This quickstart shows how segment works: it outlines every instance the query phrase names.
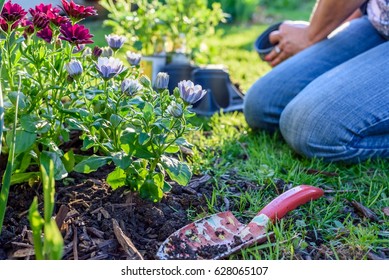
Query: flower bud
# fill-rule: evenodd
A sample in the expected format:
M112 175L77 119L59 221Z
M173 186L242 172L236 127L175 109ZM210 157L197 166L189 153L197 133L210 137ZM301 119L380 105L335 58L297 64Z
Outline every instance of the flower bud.
M113 50L109 47L102 47L101 50L102 51L100 56L103 57L108 57L108 58L113 56Z
M169 76L168 74L164 72L160 72L159 74L158 72L155 82L154 86L158 91L158 89L163 90L161 89L166 89L168 88L169 80Z
M96 60L102 55L102 49L100 47L96 46L95 46L92 51L92 57L95 61Z
M147 88L151 86L151 82L147 76L141 76L139 79L140 83L145 87Z
M75 79L79 77L82 74L83 70L82 64L77 60L76 59L72 59L70 62L65 65L65 67L70 77Z
M182 106L174 101L172 101L170 105L167 107L166 111L171 115L176 118L180 118L182 116L183 112Z
M130 65L135 66L139 65L139 64L141 60L141 56L142 58L141 54L139 54L129 51L127 51L126 54L127 61L128 61Z
M128 79L129 78L125 79L124 79L121 85L121 89L122 93L125 93L129 95L132 95L136 93L142 89L142 85L136 80Z

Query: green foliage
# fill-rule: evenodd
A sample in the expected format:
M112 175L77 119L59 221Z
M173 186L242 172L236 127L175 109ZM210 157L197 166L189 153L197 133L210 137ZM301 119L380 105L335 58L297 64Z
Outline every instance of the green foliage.
M188 184L191 174L188 165L179 159L179 145L189 146L184 137L187 133L195 128L186 122L194 115L189 112L190 106L183 101L179 94L171 94L166 90L155 90L148 79L142 75L139 65L126 65L116 57L117 49L111 51L110 57L100 57L89 48L74 44L60 38L59 26L51 25L53 38L46 41L41 39L37 28L31 35L24 34L25 28L18 23L1 32L0 49L0 71L2 75L0 82L0 150L3 156L8 157L8 162L2 181L0 203L0 226L3 222L9 191L11 184L27 182L31 185L43 177L35 170L43 166L48 171L47 162L53 163L53 170L50 174L50 180L62 180L72 171L90 173L107 164L115 165L115 171L108 175L107 181L114 188L127 186L147 199L158 201L169 188L168 179L183 184ZM64 152L61 148L64 143L68 142L75 131L79 131L83 143L82 150L87 151L88 156L75 154L72 150ZM48 221L49 206L55 203L45 196L45 214L43 228L53 228ZM179 114L173 115L168 109L171 104L177 106ZM39 231L40 220L36 218L32 224L36 224L35 232ZM135 87L129 93L125 88L125 82ZM56 235L46 234L56 240ZM35 212L31 217L38 217ZM138 3L146 5L147 1Z
M133 49L142 50L143 55L150 55L164 51L171 52L183 48L182 44L186 45L186 51L191 55L198 51L202 42L203 38L214 34L215 28L224 18L223 12L219 3L215 3L208 8L206 0L173 0L159 1L137 0L132 1L124 0L112 1L114 0L103 0L99 2L109 12L108 19L105 24L112 27L114 32L128 37Z
M212 3L218 2L221 4L223 11L227 13L229 16L230 21L237 22L246 22L250 21L253 15L258 8L260 0L243 0L239 1L229 0L212 0L207 2Z
M46 154L41 154L41 175L43 187L44 201L44 217L41 216L38 209L38 198L35 197L29 209L29 221L32 229L34 246L36 259L40 260L45 259L54 260L58 260L62 258L63 246L63 238L54 219L51 218L54 210L55 202L54 196L55 194L55 180L54 176L55 174L54 170L55 170L54 162L50 155ZM43 236L43 242L42 239L42 234Z
M311 4L315 2L315 0L260 0L260 4L266 6L267 8L278 9L294 9L306 4Z

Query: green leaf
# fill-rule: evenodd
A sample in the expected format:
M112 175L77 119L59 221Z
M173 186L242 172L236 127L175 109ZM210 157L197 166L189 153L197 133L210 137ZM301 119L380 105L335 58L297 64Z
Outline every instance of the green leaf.
M42 229L44 224L44 221L40 214L38 210L38 201L37 197L35 197L29 209L29 222L32 230L33 236L33 240L35 252L35 256L37 260L43 260L43 246L41 238Z
M68 129L62 128L60 132L60 134L62 138L63 142L68 142L70 139L70 133Z
M55 197L55 181L54 174L55 162L53 158L56 154L48 152L42 152L40 156L40 166L44 198L44 219L46 223L50 220L54 210Z
M16 91L18 92L14 91L8 94L8 96L13 105L16 106L17 99L19 98L18 103L19 110L20 109L24 109L27 107L28 101L26 95L25 96L22 92Z
M50 129L50 125L47 120L43 120L38 118L37 116L29 115L23 115L20 120L22 128L26 131L32 133L45 133L49 131Z
M35 142L36 141L37 135L23 130L17 130L16 133L16 137L15 154L19 154L29 150ZM6 138L6 142L9 147L11 146L12 137L12 133L8 132Z
M42 137L37 140L37 141L49 149L49 151L56 153L59 157L61 157L63 156L63 152L52 139L48 138L44 138Z
M47 168L49 163L48 161L50 158L53 162L54 166L54 179L56 180L60 180L66 177L67 177L68 173L61 159L60 155L57 154L59 153L45 151L41 153L41 164L47 165L46 166ZM43 159L43 163L42 161Z
M54 260L59 260L62 258L64 243L63 238L59 229L54 219L49 220L51 221L45 223L44 228L44 243L43 247L44 255L47 259Z
M153 119L154 113L154 108L151 103L147 102L145 102L145 105L143 109L143 114L145 119L149 122Z
M21 173L26 171L30 166L31 162L31 160L33 156L31 152L26 152L18 155L15 159L14 166L14 170L18 169L17 170L17 172Z
M175 145L171 145L164 151L167 153L173 154L179 152L180 150L179 146Z
M146 144L151 138L149 134L147 133L140 133L139 138L139 144L142 145Z
M66 153L65 153L62 160L65 168L67 171L68 172L72 172L75 165L75 161L76 162L73 150L70 150Z
M145 199L147 199L153 202L157 202L161 200L163 196L163 193L162 188L161 188L158 186L159 182L155 182L154 180L156 178L151 179L146 179L140 188L139 192L141 197Z
M169 183L165 181L164 184L162 191L165 193L170 191L172 188L172 187Z
M184 186L188 184L191 178L192 174L190 170L188 165L177 160L173 158L162 156L162 164L171 179L175 181L179 184Z
M133 155L137 157L146 159L150 159L155 157L154 154L149 151L145 145L140 145L139 142L139 136L137 133L133 133L129 132L130 133L126 133L120 138L121 144L122 142L121 147L128 155Z
M87 158L79 163L74 167L74 171L87 174L91 172L97 171L98 169L99 168L109 163L112 159L111 157L103 157L94 155L92 156Z
M112 114L110 118L110 123L111 123L113 127L118 127L122 121L122 118L119 116L115 114Z
M107 183L112 187L110 188L116 189L118 188L126 185L126 174L124 170L118 167L116 169L109 174L107 178Z
M114 154L113 155L112 159L114 163L114 164L124 170L128 168L131 165L132 161L131 157L126 154L126 153L122 151Z
M17 173L12 175L11 180L11 185L23 183L28 182L30 182L31 179L36 179L39 177L40 173L41 172L27 172L25 173Z

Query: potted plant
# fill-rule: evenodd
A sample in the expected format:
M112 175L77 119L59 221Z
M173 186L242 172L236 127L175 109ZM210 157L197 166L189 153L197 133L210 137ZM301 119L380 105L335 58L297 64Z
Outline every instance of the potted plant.
M104 23L113 28L114 33L126 36L134 49L134 50L142 53L142 59L141 63L143 71L154 81L158 72L166 65L166 54L163 45L163 30L165 26L160 20L158 11L163 4L158 1L139 0L133 1L119 0L115 1L111 0L103 0L99 3L109 12L108 19Z
M166 62L166 53L172 54L173 62L179 62L186 65L191 59L195 58L196 53L200 50L200 46L204 38L214 33L216 25L225 18L224 14L219 3L214 3L211 9L207 7L208 0L172 0L158 1L136 0L132 1L120 0L115 1L111 0L103 0L99 3L109 11L109 19L105 23L113 28L115 33L127 36L135 49L142 51L143 57L143 68L153 72L152 76L155 77L158 71L161 70Z

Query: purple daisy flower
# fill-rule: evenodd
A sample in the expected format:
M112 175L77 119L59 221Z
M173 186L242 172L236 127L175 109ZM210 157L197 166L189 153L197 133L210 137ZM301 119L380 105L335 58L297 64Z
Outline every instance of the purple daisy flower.
M136 80L128 79L129 78L125 79L124 79L121 85L121 89L122 93L125 93L129 95L132 95L136 93L142 89L142 85Z
M128 61L130 65L135 66L139 65L139 64L141 60L142 56L143 55L139 54L129 51L127 51L126 54L127 61Z
M189 81L185 80L178 83L178 86L181 98L187 103L190 104L194 104L200 100L202 98L203 98L206 93L206 90L203 90L201 85L194 85L193 81L187 80Z
M120 60L113 57L108 58L106 57L99 57L96 66L96 68L99 73L104 80L108 80L112 78L126 70L126 69L123 64Z
M115 51L121 48L124 44L126 40L126 38L127 37L114 34L109 34L111 35L105 35L105 38L107 42L109 47L113 50Z

